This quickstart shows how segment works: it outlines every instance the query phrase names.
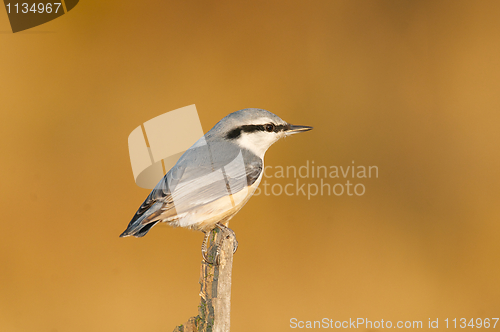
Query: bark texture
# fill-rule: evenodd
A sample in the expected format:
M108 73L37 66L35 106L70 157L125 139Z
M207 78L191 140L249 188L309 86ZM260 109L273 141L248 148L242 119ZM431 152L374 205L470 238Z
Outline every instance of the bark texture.
M231 277L233 258L233 236L228 232L215 227L210 236L210 242L208 248L208 256L210 261L215 261L217 246L216 244L222 242L219 265L206 263L203 259L201 263L200 280L200 304L198 307L198 315L189 319L186 323L175 328L173 332L226 332L230 331L230 307L231 285Z

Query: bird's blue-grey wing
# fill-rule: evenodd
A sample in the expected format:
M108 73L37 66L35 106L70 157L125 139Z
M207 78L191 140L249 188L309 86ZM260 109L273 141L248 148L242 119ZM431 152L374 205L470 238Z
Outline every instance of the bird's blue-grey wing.
M229 209L238 204L238 200L245 196L245 190L259 178L262 171L262 160L248 151L238 148L235 144L222 140L207 142L202 138L183 154L177 163L164 177L152 191L139 209L122 236L130 235L139 236L145 235L153 225L160 221L175 222L176 225L188 227L200 221L200 216L196 212L216 201L216 205L219 210Z
M177 226L189 227L203 220L206 215L221 215L241 204L248 194L248 187L255 182L262 170L262 160L248 151L240 148L236 145L223 140L219 140L205 144L199 142L195 149L184 155L178 162L178 166L183 167L182 178L176 178L174 168L167 176L167 182L171 190L171 195L168 200L174 203L169 207L164 207L165 215L175 219ZM171 211L175 207L175 217ZM170 221L167 217L165 221Z

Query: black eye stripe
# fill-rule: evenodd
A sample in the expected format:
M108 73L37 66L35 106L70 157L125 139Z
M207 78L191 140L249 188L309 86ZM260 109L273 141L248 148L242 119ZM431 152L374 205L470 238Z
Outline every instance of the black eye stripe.
M231 139L236 139L240 137L242 132L250 133L260 131L266 131L265 126L266 125L245 125L238 127L230 131L226 134L226 138ZM273 131L277 133L278 132L286 130L290 126L286 125L276 125L272 124L274 125L274 129Z

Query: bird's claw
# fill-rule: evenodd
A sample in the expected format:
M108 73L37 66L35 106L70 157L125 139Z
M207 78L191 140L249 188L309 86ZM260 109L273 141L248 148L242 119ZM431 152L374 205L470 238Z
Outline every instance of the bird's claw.
M225 238L228 239L229 239L231 235L233 238L233 254L237 251L238 247L238 242L236 238L235 232L227 226L217 223L216 226L224 232L228 233Z
M208 248L208 243L212 230L205 232L205 236L203 241L201 250L203 259L206 263L211 264L220 265L220 253L222 245L223 240L233 237L233 255L237 250L238 246L238 242L236 238L235 232L231 229L224 225L217 223L216 226L220 229L224 236L217 239L216 248L215 259L212 261L210 261L207 254Z

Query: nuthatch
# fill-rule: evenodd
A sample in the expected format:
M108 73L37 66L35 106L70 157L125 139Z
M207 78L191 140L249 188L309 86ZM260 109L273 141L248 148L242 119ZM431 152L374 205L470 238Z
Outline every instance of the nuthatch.
M159 182L139 208L121 237L131 236L142 237L157 223L164 222L175 227L184 227L206 232L202 247L202 256L207 263L206 250L210 231L216 227L234 233L227 226L228 222L243 206L250 198L262 179L265 153L270 146L281 138L292 134L311 130L312 127L291 125L267 110L250 108L237 111L226 116L184 153L177 162ZM237 247L237 241L235 241L234 252Z

